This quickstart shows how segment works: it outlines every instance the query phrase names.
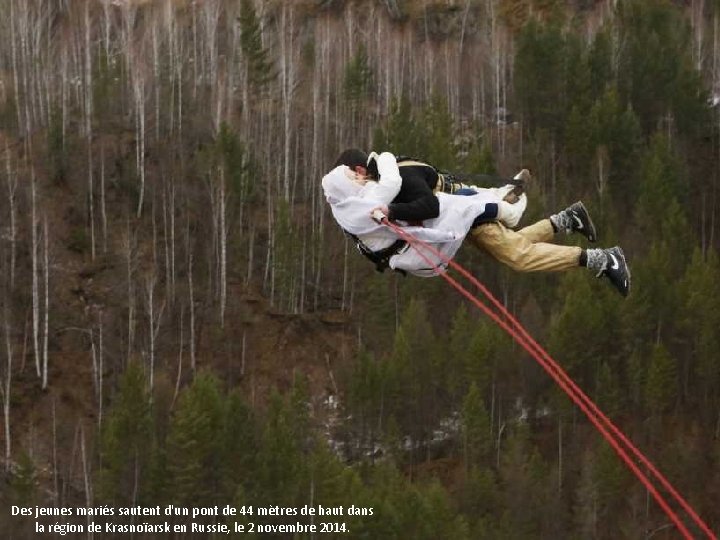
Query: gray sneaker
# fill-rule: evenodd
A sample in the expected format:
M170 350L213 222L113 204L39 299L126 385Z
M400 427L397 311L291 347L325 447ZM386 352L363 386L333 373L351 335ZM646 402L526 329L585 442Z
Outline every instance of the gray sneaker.
M628 296L631 283L631 273L622 249L618 246L602 250L606 257L606 260L596 277L606 276L624 298Z
M583 235L591 242L595 242L597 239L596 229L592 220L586 208L582 202L578 201L573 204L565 210L566 213L569 219L569 232L577 232Z

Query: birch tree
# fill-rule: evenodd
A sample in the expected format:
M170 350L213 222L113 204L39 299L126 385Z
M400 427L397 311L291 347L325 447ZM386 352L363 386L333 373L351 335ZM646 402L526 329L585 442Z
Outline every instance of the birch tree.
M130 361L134 349L135 321L135 266L134 239L130 232L129 217L126 226L125 237L123 239L126 263L127 295L127 350L126 361Z
M8 198L10 237L10 257L9 280L10 290L14 290L15 280L16 254L17 232L17 224L16 195L18 183L17 174L12 169L10 151L6 140L5 150L6 156L6 175Z
M156 305L155 292L155 288L157 280L156 274L153 270L146 278L145 287L146 310L148 319L149 331L149 368L150 372L149 381L149 386L151 393L154 385L156 342L160 328L161 320L165 305L164 300L159 307Z
M140 182L136 216L139 219L142 213L145 191L145 92L145 82L141 74L136 73L133 79L133 92L135 113L136 133L136 168Z
M11 400L12 367L13 361L13 350L8 311L6 306L4 312L4 324L5 344L6 358L4 379L1 383L0 390L2 399L3 409L5 448L5 469L7 473L10 469L11 460L10 462L12 444L10 424Z
M44 286L44 313L43 334L42 357L42 388L46 389L48 385L48 354L49 332L49 272L50 274L49 263L50 259L49 254L48 230L47 217L45 216L43 220L43 264Z
M37 377L41 378L41 353L39 340L40 326L40 307L38 273L38 234L37 230L38 226L38 222L36 212L36 181L34 171L31 174L31 263L32 271L32 325L33 347Z
M85 51L85 75L84 79L85 85L85 97L84 101L85 117L85 133L87 140L87 161L89 214L91 245L91 257L94 261L96 252L93 181L93 157L92 143L93 135L92 131L93 97L92 58L91 35L90 2L85 2L84 18L85 34L84 32L85 41L84 45Z

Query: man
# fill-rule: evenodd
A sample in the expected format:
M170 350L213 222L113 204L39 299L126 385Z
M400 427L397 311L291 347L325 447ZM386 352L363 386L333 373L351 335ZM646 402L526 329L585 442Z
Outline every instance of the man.
M596 240L595 226L583 204L578 202L560 212L518 231L511 230L519 221L527 202L523 192L514 204L510 202L519 191L514 184L495 189L471 188L447 178L430 165L417 161L396 161L391 153L369 155L357 149L348 149L341 154L334 169L323 178L323 186L334 216L340 225L355 238L361 251L381 269L387 267L406 270L418 275L434 275L427 266L412 258L413 251L383 228L367 227L368 215L362 216L357 212L366 211L370 204L370 213L379 211L389 219L410 224L422 223L420 230L407 232L424 234L423 228L454 234L454 239L435 237L436 247L452 257L467 233L475 244L501 262L518 271L560 271L583 266L608 279L624 297L630 290L630 272L622 250L618 247L603 249L585 249L548 243L559 232L584 234L592 243ZM522 184L525 171L515 178ZM464 219L449 219L463 214ZM470 196L461 197L452 193Z

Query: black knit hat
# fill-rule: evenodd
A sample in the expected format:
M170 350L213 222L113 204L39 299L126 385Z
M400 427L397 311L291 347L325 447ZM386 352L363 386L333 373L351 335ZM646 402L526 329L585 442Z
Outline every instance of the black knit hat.
M357 166L367 167L368 155L361 150L355 148L351 148L343 151L338 158L334 166L336 167L341 165L345 165L353 169Z

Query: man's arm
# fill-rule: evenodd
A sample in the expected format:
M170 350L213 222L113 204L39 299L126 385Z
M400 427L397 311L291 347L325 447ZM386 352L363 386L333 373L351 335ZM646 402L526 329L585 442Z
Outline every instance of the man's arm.
M383 152L379 156L375 155L374 159L377 166L377 171L379 179L372 187L368 186L363 196L365 198L372 198L385 205L389 204L398 194L401 188L402 180L395 156L389 152Z
M435 218L439 216L439 202L424 177L420 174L406 174L402 182L402 190L395 202L388 205L388 218L393 220L418 221Z

